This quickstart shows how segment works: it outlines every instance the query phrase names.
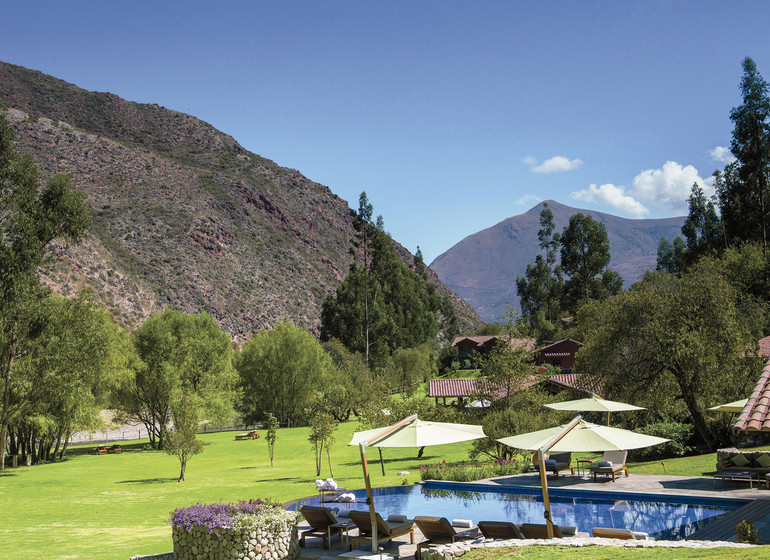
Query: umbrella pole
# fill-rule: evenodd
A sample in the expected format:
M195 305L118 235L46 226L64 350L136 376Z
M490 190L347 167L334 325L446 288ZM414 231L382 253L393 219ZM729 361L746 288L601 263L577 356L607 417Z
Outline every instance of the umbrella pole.
M544 511L544 516L546 520L546 526L547 536L549 539L554 537L553 524L551 518L550 499L549 499L547 479L545 467L545 457L543 448L538 450L539 468L540 479L543 493Z
M371 542L372 540L372 551L373 553L377 552L377 537L378 533L377 526L376 514L374 505L371 485L365 449L367 444L365 442L360 445L360 451L367 498L367 503L369 507L370 520L372 525Z
M379 453L380 463L383 477L384 476L386 476L384 465L384 462L381 448L379 447L377 448Z
M606 419L607 426L610 426L610 411L607 411L607 421Z

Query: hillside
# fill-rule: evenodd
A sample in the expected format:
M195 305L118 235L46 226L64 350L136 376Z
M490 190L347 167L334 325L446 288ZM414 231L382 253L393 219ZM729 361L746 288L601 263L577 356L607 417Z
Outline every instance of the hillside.
M510 218L467 237L436 258L430 266L447 286L468 301L485 321L498 321L510 302L518 308L519 302L515 284L516 277L525 273L527 264L533 263L536 255L542 253L538 243L539 217L544 203L540 203L527 212ZM611 261L610 267L622 276L627 287L639 278L645 270L655 268L657 257L657 247L661 237L671 240L681 233L684 217L660 219L631 220L595 211L577 209L549 200L547 205L552 210L557 231L561 231L574 213L582 212L605 224L610 242Z
M208 312L239 341L285 317L312 331L318 330L321 300L344 278L352 258L349 254L353 212L347 202L322 185L242 148L235 140L194 117L157 106L126 101L110 93L91 92L39 72L0 62L0 99L9 109L7 116L16 132L18 151L31 153L45 181L60 171L71 174L73 187L86 193L93 212L94 227L84 243L75 247L55 246L63 260L41 274L53 289L66 295L88 286L125 326L134 327L150 314L169 306L185 312ZM472 308L433 277L439 292L452 298L463 331L481 323ZM412 264L411 253L397 246L405 262Z

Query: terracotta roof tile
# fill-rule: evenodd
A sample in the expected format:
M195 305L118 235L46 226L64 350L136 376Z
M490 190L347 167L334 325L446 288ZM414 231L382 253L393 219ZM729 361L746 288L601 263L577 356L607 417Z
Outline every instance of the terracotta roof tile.
M472 395L476 390L476 379L435 379L429 381L429 397L466 397Z
M770 431L770 361L769 359L761 374L758 382L744 409L740 414L734 428L738 430L747 431Z

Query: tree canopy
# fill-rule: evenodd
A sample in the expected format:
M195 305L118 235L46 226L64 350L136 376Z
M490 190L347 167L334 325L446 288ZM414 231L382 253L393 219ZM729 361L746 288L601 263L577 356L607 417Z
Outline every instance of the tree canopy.
M280 422L294 425L308 420L308 416L317 395L333 375L334 367L330 358L318 341L308 333L287 320L278 322L271 330L262 330L245 344L236 359L235 366L239 375L242 395L240 410L247 422L261 421L271 412Z
M679 278L665 272L649 273L629 290L609 300L584 305L577 316L585 346L578 355L577 370L600 377L605 398L615 398L651 408L666 419L666 409L674 406L674 399L681 399L685 404L695 428L708 446L712 447L715 440L702 413L707 406L735 399L735 395L745 394L756 380L757 364L746 357L758 337L761 324L761 308L741 302L739 295L717 270L706 266L699 266Z
M18 157L13 147L13 133L5 117L5 107L0 104L0 390L2 394L0 408L0 471L4 468L5 444L9 425L26 406L18 401L17 389L24 383L20 380L16 361L31 351L40 332L39 305L43 290L36 272L49 254L49 243L60 237L72 242L79 241L90 225L90 213L83 193L71 191L69 175L56 175L41 190L39 173L29 153Z

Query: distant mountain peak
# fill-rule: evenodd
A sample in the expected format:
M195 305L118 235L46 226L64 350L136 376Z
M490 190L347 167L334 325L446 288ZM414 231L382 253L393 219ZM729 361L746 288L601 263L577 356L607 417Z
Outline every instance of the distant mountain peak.
M465 238L437 257L430 266L447 286L471 304L485 321L497 321L502 317L508 304L520 307L515 285L516 277L524 274L527 264L533 263L537 255L543 253L538 244L539 217L545 203L553 213L556 230L561 231L573 214L583 213L605 224L610 242L611 261L610 268L617 271L628 285L639 279L646 269L654 269L657 261L657 247L662 236L670 240L680 234L684 217L656 219L629 219L593 210L573 208L553 200L545 200L525 212L508 218Z

